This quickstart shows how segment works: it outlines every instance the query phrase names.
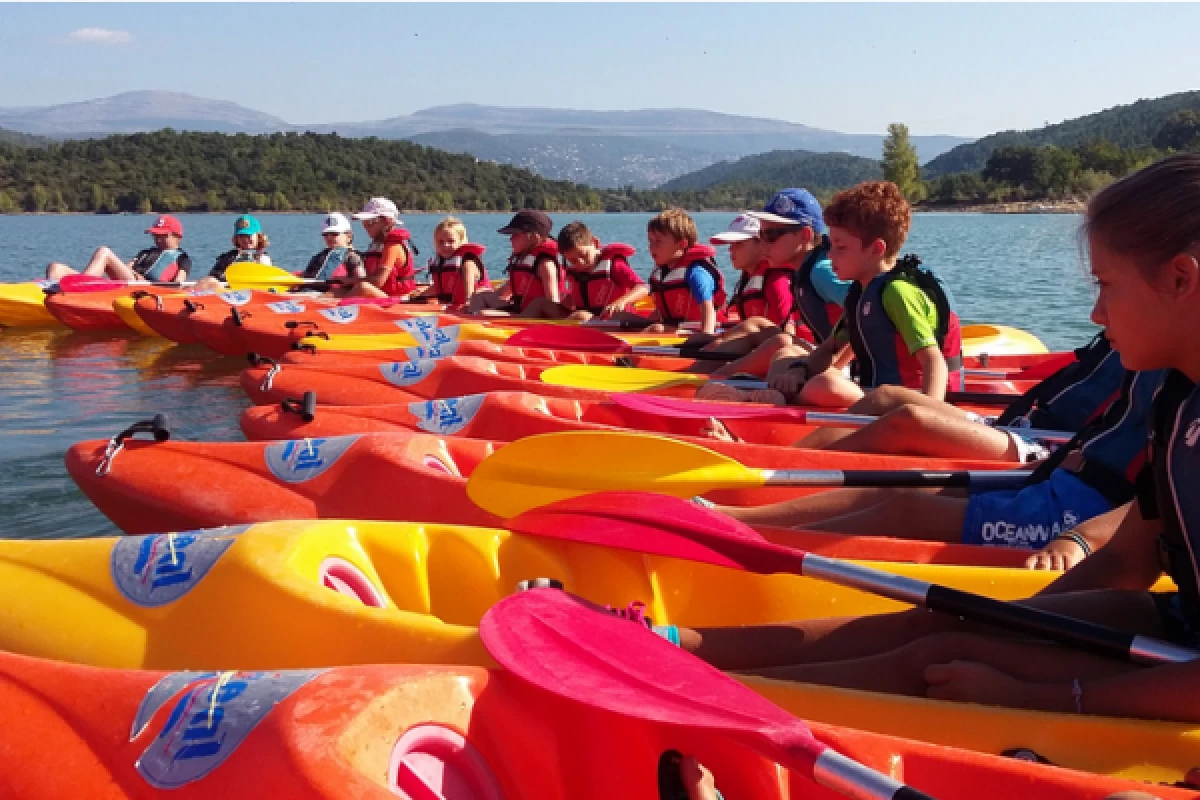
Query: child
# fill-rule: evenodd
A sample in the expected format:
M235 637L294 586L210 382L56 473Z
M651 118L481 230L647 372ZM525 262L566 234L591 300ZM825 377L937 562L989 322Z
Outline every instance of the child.
M490 289L491 285L482 258L486 248L481 245L468 243L466 227L461 220L449 215L438 223L433 233L435 253L428 263L431 286L413 297L431 297L446 305L449 310L464 310L479 289Z
M506 284L496 291L476 292L469 306L470 314L488 310L494 313L523 315L538 298L544 298L553 303L559 303L564 293L564 271L558 261L557 242L551 237L552 219L541 211L527 209L517 212L507 225L497 231L509 236L512 250L506 269L510 276Z
M325 248L313 256L300 276L311 280L334 281L339 283L328 292L330 296L341 297L346 296L352 288L355 281L363 281L366 277L366 272L361 254L353 249L353 234L351 224L342 213L332 212L325 217L322 229Z
M583 321L596 317L607 319L620 312L635 313L632 306L648 295L648 289L644 281L634 272L627 259L637 251L631 246L620 242L603 246L582 221L575 221L563 227L557 237L558 252L566 267L567 289L563 303L552 303L545 297L536 301L521 315L551 319L566 318Z
M265 252L269 243L259 221L251 215L242 215L235 220L234 231L232 238L233 249L225 252L218 256L208 276L197 282L195 290L211 290L221 288L225 280L227 268L234 263L249 262L272 265L271 257Z
M144 231L153 236L154 246L141 251L128 263L123 262L110 248L104 245L95 251L83 273L87 275L98 276L106 275L113 280L128 281L143 280L157 282L185 281L191 266L190 258L180 247L183 231L182 223L173 215L160 215L153 226ZM48 279L56 281L65 275L79 273L66 264L54 262L47 266L46 275Z
M830 337L813 351L785 345L773 352L767 376L780 401L791 400L805 404L842 407L862 399L864 390L887 384L909 386L936 400L944 399L948 385L962 389L961 329L942 282L912 257L896 260L911 223L911 208L893 182L866 182L836 194L823 215L830 230L832 264L839 277L854 282L846 298L846 313ZM852 352L857 368L857 384L842 375L838 366ZM729 393L727 387L715 386L704 394L710 398Z
M693 219L682 209L670 208L653 217L647 224L648 249L655 266L649 281L649 287L655 301L654 324L647 328L647 332L660 332L690 322L700 322L700 333L715 335L718 312L724 307L726 296L723 278L715 262L715 250L710 246L697 244L698 233Z
M415 251L410 242L411 235L399 218L397 206L386 197L374 197L369 200L361 212L354 214L353 218L360 221L371 240L369 247L362 255L366 274L366 280L354 282L347 294L357 296L406 298L416 290L415 271Z
M1200 503L1194 487L1200 482L1200 451L1195 446L1200 425L1200 351L1195 346L1200 328L1200 155L1184 154L1165 159L1102 189L1089 203L1084 225L1098 295L1092 315L1130 370L1167 372L1154 404L1149 464L1139 479L1135 501L1084 524L1077 531L1106 543L1026 604L1114 627L1141 637L1164 638L1177 646L1200 648ZM677 631L682 645L721 668L831 685L1050 711L1200 723L1200 661L1144 666L1028 639L1010 637L947 615L919 609L867 617L810 620L773 626ZM1148 592L1166 569L1179 590L1165 595Z

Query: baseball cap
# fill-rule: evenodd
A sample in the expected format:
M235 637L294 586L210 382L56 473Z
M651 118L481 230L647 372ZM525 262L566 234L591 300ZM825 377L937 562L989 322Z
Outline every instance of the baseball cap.
M517 212L506 226L497 231L502 234L511 234L521 232L539 234L544 237L550 236L552 225L551 218L543 212L536 210L526 209Z
M764 207L762 211L748 213L760 220L792 225L804 225L812 228L819 233L825 230L821 206L811 192L801 188L789 188L777 192Z
M342 214L337 212L329 213L325 218L323 226L322 233L350 233L352 230L349 220Z
M715 245L723 245L757 238L761 228L761 224L759 220L748 212L734 218L727 230L710 237L709 243Z
M253 236L262 232L262 227L258 220L253 216L249 215L242 215L235 221L234 228L234 235L244 235Z
M395 203L384 197L372 197L365 205L362 211L352 215L354 219L359 220L375 219L381 217L387 217L391 219L399 221L399 213Z
M144 232L151 234L173 234L179 236L183 236L183 227L180 221L175 217L171 215L162 215L157 218L154 224Z

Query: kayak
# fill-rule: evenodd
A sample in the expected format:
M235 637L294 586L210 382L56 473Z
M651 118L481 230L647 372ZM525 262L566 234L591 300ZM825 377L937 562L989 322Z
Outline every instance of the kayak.
M0 327L53 327L59 325L58 321L46 308L44 302L46 295L43 287L50 284L46 281L31 281L27 282L0 284Z
M179 293L177 288L158 288L150 286L131 286L95 291L69 292L57 292L46 295L45 304L48 311L66 327L79 331L129 331L130 327L114 309L114 302L121 298L131 298L135 293L139 296L154 296Z
M97 440L72 445L65 458L68 472L87 497L122 530L131 534L290 519L357 517L365 519L496 525L500 519L479 509L466 495L466 479L479 463L505 443L404 431L390 434L367 434L272 442L230 443L128 441L102 472L107 441ZM1029 551L893 539L762 529L773 541L830 555L906 561L1009 566L1021 566ZM758 466L784 468L802 465L812 468L891 468L916 465L946 469L996 465L989 462L953 462L839 454L706 441L715 450ZM715 491L705 495L717 501L744 505L789 498L813 491L794 487Z
M197 341L187 321L191 315L207 309L227 315L230 308L251 308L292 297L309 297L305 295L292 295L282 296L274 293L243 289L237 290L192 292L181 294L161 295L157 298L143 299L133 304L134 310L147 326L163 337L182 344L193 343Z
M263 670L415 662L491 666L475 629L481 616L523 578L557 576L569 590L596 602L620 606L640 598L655 622L700 626L752 624L833 614L875 614L903 608L899 603L798 576L761 576L701 564L518 535L500 530L358 521L290 522L231 529L140 537L0 542L0 648L11 652L112 668ZM952 726L961 748L993 753L1028 746L1055 763L1100 773L1176 781L1200 761L1200 725L1005 710L869 694L862 699L874 708L863 728ZM888 571L1005 599L1027 597L1055 577L1055 573L888 563ZM755 680L779 704L818 722L841 724L839 703L810 703L810 698L856 693ZM503 737L514 741L542 730L533 724L507 728ZM558 754L560 744L526 745L526 749ZM22 719L9 711L10 727Z
M382 800L397 797L487 800L534 797L550 800L661 800L656 777L660 753L680 747L713 770L727 796L777 800L814 795L815 785L744 748L732 748L726 736L680 729L610 713L567 700L501 670L454 666L377 665L298 670L206 673L117 670L67 664L0 653L0 701L11 715L0 737L0 795L27 800L47 800L79 795L102 798L289 798ZM940 797L952 797L961 786L974 785L976 798L1092 798L1138 786L1129 782L817 723L808 725L814 738L861 763L891 776L901 772L907 784ZM1183 790L1169 790L1163 797L1185 796Z
M962 327L963 355L979 357L985 354L989 356L1016 354L1046 354L1048 350L1038 337L1021 329L1007 326L987 324L971 324Z
M112 307L114 312L126 326L143 336L154 338L163 338L159 333L145 323L137 313L135 308L138 296L132 295L120 297L113 300ZM175 298L178 295L167 295Z

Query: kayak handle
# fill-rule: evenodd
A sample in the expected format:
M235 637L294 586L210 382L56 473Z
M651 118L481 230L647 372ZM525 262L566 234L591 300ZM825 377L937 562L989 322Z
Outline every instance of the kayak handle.
M291 413L298 414L305 423L311 423L315 418L317 402L315 392L311 391L306 391L300 401L290 398L284 399L281 403L281 408L284 413Z
M96 475L102 477L107 475L116 456L123 448L126 440L134 437L139 433L150 433L155 442L164 442L169 440L171 434L167 415L163 413L158 413L150 420L144 420L133 424L110 439L103 456L95 471Z

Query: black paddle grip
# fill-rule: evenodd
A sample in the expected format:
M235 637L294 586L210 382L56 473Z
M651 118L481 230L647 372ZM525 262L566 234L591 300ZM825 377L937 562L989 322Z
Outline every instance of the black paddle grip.
M1022 395L979 392L963 392L951 391L946 393L946 402L953 403L966 403L980 405L1003 407L1020 398Z
M293 413L299 415L305 423L310 423L315 419L317 400L315 392L311 391L306 391L299 402L289 397L281 402L281 409L286 413Z
M679 355L682 358L689 358L702 361L717 361L728 362L733 360L738 357L732 354L708 351L695 347L680 348Z
M944 586L932 585L926 594L926 605L929 609L962 617L969 620L994 625L1005 630L1022 632L1105 656L1124 660L1129 658L1134 639L1132 634L1052 612L972 594Z

